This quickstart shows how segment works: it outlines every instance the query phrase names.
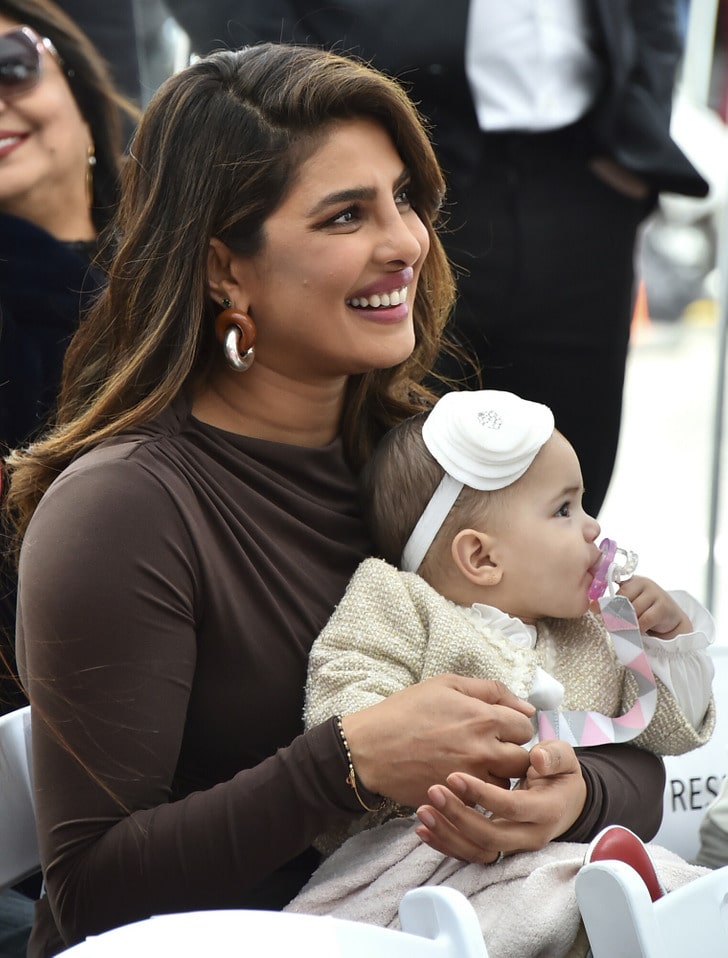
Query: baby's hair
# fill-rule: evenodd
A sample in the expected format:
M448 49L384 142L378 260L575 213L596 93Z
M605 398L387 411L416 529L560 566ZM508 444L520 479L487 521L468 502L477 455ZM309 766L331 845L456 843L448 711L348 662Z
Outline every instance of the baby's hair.
M427 416L425 412L404 420L388 432L380 442L372 458L363 471L361 481L368 522L378 556L399 567L403 549L422 513L444 475L444 470L429 452L422 438L422 428ZM501 497L504 490L486 492L464 486L417 572L427 580L429 571L437 561L445 544L449 545L457 532L470 526L482 526L495 497Z

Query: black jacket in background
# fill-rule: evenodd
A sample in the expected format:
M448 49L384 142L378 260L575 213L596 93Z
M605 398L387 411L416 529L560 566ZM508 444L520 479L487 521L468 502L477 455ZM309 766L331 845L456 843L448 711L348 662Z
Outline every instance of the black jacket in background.
M59 386L63 359L69 340L77 328L82 311L88 306L103 283L102 274L90 266L89 256L81 244L62 243L43 230L21 218L0 214L0 449L4 452L35 437L45 424L53 408Z
M190 35L194 49L201 54L222 46L237 46L263 41L294 41L357 54L404 81L423 114L434 124L434 139L438 157L455 191L467 195L468 181L477 168L483 144L465 70L465 47L469 0L337 0L330 2L295 0L208 0L204 5L190 0L166 0L167 6ZM667 191L703 197L709 187L670 136L669 129L675 73L682 52L674 0L586 0L605 67L606 82L589 122L595 153L604 153L647 181L655 192Z
M65 351L83 312L103 284L103 275L92 266L84 244L62 243L43 230L21 218L0 214L0 455L35 438L45 425L55 406ZM7 661L0 664L0 714L26 703L15 680L6 674L15 668L14 646L16 579L8 543L3 535L0 547L0 652Z

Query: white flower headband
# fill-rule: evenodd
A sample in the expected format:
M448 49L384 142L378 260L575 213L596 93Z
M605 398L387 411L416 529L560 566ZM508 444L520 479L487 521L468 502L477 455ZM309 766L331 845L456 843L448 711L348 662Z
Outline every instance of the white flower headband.
M513 483L527 471L538 452L554 431L554 416L547 406L520 398L512 393L493 390L450 392L439 399L423 424L422 436L427 449L444 470L445 474L415 526L404 548L400 564L403 571L416 572L463 487L490 491L503 488Z

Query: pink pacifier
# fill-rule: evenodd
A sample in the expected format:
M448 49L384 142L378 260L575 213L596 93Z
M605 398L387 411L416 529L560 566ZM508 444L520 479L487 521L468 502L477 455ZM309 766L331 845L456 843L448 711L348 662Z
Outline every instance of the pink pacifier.
M605 538L598 544L603 556L595 565L593 573L593 580L588 592L590 600L596 600L602 597L608 586L612 588L615 582L619 583L630 578L636 569L638 561L638 555L634 552L618 547L615 541Z

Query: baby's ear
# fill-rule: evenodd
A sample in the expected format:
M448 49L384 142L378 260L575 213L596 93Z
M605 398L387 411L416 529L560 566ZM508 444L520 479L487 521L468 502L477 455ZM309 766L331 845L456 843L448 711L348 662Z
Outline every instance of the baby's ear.
M473 583L482 586L496 586L502 579L502 569L492 557L494 538L486 533L470 529L464 529L457 533L453 540L451 550L453 561L461 573Z

